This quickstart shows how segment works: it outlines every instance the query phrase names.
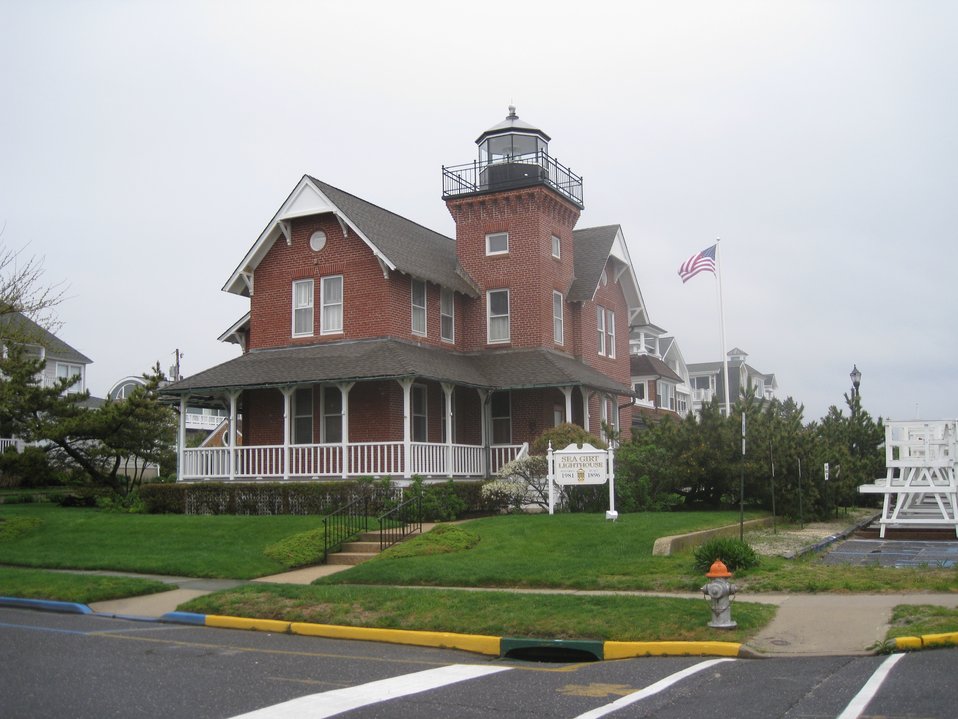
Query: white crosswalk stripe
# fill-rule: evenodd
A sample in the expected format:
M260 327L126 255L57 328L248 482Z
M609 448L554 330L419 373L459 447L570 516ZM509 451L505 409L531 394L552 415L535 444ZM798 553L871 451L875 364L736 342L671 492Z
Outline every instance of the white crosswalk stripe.
M509 670L509 667L498 667L457 664L399 676L355 686L302 697L233 717L238 719L322 719L361 707L442 687L451 684L481 677Z

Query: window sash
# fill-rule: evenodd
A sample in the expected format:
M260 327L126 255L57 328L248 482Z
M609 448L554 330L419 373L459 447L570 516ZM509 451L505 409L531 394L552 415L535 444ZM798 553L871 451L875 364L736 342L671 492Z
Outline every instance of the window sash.
M313 392L311 387L302 387L296 389L293 396L293 411L292 444L313 444Z
M557 259L561 258L561 241L559 237L553 234L551 238L552 246L552 256Z
M293 323L292 332L293 336L309 336L313 335L314 284L312 279L295 281L292 286L293 302Z
M455 342L455 319L454 321L455 307L454 294L452 290L442 289L440 296L440 306L441 324L440 331L442 340L449 342Z
M563 297L561 292L553 291L553 313L554 335L554 342L559 345L564 345L564 310Z
M487 294L488 343L505 342L510 341L510 303L509 290L491 290Z
M597 325L598 355L605 355L605 309L601 306L597 306L597 314L596 312Z
M321 334L329 334L343 332L343 277L339 275L322 278Z
M418 280L411 280L411 294L412 322L411 327L413 334L422 335L426 335L426 282Z
M486 255L508 254L509 250L509 235L506 231L499 233L486 234Z
M324 387L322 402L323 423L322 432L324 443L337 443L342 442L343 434L342 430L343 422L343 396L338 387Z
M427 403L428 399L427 388L423 385L413 385L412 390L411 404L412 422L412 441L421 442L428 442L428 414Z
M607 340L606 343L606 353L608 357L615 358L616 354L615 345L615 315L613 310L607 310L606 329Z
M507 391L501 391L492 393L490 400L490 411L492 423L492 444L511 444L512 437L511 432L511 393Z

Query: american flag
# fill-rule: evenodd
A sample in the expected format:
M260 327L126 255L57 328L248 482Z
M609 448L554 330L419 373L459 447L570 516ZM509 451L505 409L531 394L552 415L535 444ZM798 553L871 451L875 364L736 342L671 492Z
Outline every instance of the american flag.
M683 283L687 281L699 273L705 271L716 272L715 260L716 250L716 245L712 245L688 258L679 268L678 273L682 279Z

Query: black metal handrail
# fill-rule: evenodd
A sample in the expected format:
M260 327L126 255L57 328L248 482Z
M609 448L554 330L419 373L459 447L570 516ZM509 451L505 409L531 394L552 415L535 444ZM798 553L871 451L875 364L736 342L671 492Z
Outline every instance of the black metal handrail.
M369 498L364 496L356 499L330 513L323 518L324 536L323 563L327 561L329 550L355 535L368 531L369 503Z
M415 531L422 532L422 526L421 495L417 495L412 498L401 503L394 508L384 513L378 517L380 538L380 551L401 541Z
M543 151L533 153L512 156L494 161L480 161L454 166L443 166L443 197L447 198L476 193L509 189L537 184L547 184L580 207L584 207L582 178Z

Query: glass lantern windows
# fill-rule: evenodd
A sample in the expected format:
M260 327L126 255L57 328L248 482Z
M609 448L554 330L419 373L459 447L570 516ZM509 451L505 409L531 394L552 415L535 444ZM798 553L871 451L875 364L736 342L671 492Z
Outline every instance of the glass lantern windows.
M506 162L515 157L533 155L538 152L547 153L548 145L542 138L533 135L515 134L507 134L488 138L480 146L480 162L484 164L492 164L502 162Z

